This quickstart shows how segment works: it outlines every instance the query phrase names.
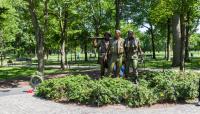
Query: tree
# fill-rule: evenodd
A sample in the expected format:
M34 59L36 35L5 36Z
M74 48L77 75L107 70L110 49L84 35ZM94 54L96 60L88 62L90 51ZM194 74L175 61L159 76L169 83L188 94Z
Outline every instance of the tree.
M116 30L120 30L120 25L121 15L122 11L121 10L122 0L115 0L115 11L116 9L115 16L116 14L115 19L115 23L116 21L115 28Z
M4 58L6 58L7 51L8 53L9 51L13 50L13 46L12 43L15 39L16 34L20 32L20 29L18 27L19 24L17 20L18 20L18 16L20 15L16 14L16 10L12 7L12 4L10 4L9 0L0 0L0 27L1 25L0 32L0 41L1 63L2 63ZM16 15L13 15L14 14Z
M34 29L36 41L36 49L38 61L38 71L42 73L44 72L44 31L46 32L47 29L46 29L47 24L42 27L41 23L39 23L39 18L36 11L37 11L37 10L36 6L41 3L40 2L32 0L28 0L27 3L28 1L28 8L31 15L32 24ZM42 21L46 23L48 18L46 17L48 17L47 13L48 12L44 13L44 17L45 17ZM48 0L45 0L44 5L45 3L45 7L46 7ZM45 8L45 12L46 11L48 10Z
M3 46L3 41L1 29L0 30L0 54L1 66L3 66L3 48L2 50ZM2 25L2 21L5 19L2 17L2 14L6 12L7 9L5 8L0 7L0 25Z
M150 17L153 23L154 22L157 26L158 24L161 25L165 25L167 26L165 28L161 28L161 29L165 29L166 28L167 30L166 49L166 59L169 60L170 60L170 52L171 36L171 17L173 13L172 9L172 5L170 1L168 0L156 0L155 2L155 6L151 9L150 13Z
M190 15L187 13L191 11L191 9L194 10L200 11L197 9L200 1L198 0L189 0L191 1L186 0L182 0L178 2L180 3L179 4L177 12L178 12L180 16L180 20L181 36L181 46L180 61L180 70L183 71L184 71L185 57L185 52L188 53L187 51L188 49L185 47L188 46L188 39L189 39L188 35L189 31L189 30L190 29L185 26L190 26L188 25L190 24L185 22L189 22L189 17L186 17Z
M69 33L72 26L74 26L74 23L77 22L76 24L79 24L79 18L78 13L77 13L80 7L78 7L83 1L77 0L73 1L67 0L51 0L50 3L51 10L49 11L50 15L52 15L52 18L55 18L57 22L56 23L60 26L56 28L57 33L60 34L60 38L59 43L60 43L61 61L61 69L64 70L65 68L65 63L67 62L66 57L66 44L68 40ZM74 30L75 32L71 34L73 34L77 32L78 31Z
M61 1L63 0L59 1L54 0L51 2L55 3L56 6L53 7L58 9L57 10L52 12L56 12L54 14L57 18L59 20L60 36L60 49L61 57L61 61L60 66L61 64L61 69L64 70L65 68L65 58L66 60L65 55L66 55L65 52L65 46L66 40L67 34L66 36L67 32L66 34L68 19L67 20L68 16L68 6L67 2Z
M84 12L83 16L83 20L81 21L85 22L83 26L81 26L85 28L91 33L93 33L90 35L100 36L103 32L107 31L111 31L114 30L115 24L115 19L114 2L113 0L90 0L85 4L88 4L84 7L82 7L81 11Z
M150 16L152 8L155 6L156 2L154 2L150 0L144 1L145 0L140 1L136 0L134 2L129 0L127 0L125 6L128 6L127 12L126 16L127 15L132 19L133 23L135 23L137 26L144 27L148 30L147 31L151 36L151 43L153 55L153 59L156 59L156 57L155 50L156 52L155 45L155 27L156 29L155 25ZM129 8L130 10L129 9L128 11Z

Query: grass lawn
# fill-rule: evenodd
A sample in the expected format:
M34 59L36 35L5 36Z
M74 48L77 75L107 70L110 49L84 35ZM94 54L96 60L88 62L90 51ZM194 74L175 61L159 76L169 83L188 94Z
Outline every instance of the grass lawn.
M156 59L155 60L150 58L147 58L147 56L144 60L146 61L144 61L145 65L145 68L162 68L167 69L172 68L172 61L168 61L164 59L165 52L164 54L164 52L160 52L158 53L157 51L156 55ZM200 52L198 51L191 51L193 52L189 52L193 54L193 57L190 56L191 61L190 62L186 62L185 64L185 68L188 69L192 70L193 69L200 69ZM146 55L148 55L151 53L146 53ZM172 54L172 52L170 53ZM172 57L172 55L170 56Z
M29 77L33 74L35 73L33 72L37 71L33 68L18 67L0 67L0 80L4 80L15 79L22 79L28 77Z
M29 67L17 67L13 66L9 67L5 66L4 67L0 67L0 80L20 79L24 79L25 78L29 79L29 77L35 73L36 69L37 68ZM159 52L161 53L156 53L157 60L154 60L150 58L145 58L144 64L145 62L145 68L162 68L166 69L171 68L172 61L166 61L164 58L164 52ZM80 55L81 59L76 62L73 60L74 61L70 61L70 55L68 56L69 64L75 66L92 66L90 67L97 65L97 58L93 58L93 60L89 59L90 60L86 62L85 63L83 54ZM192 52L194 53L194 57L192 58L190 62L185 64L186 68L191 70L194 69L200 69L200 57L197 55L200 55L196 52ZM58 68L46 68L45 71L45 75L54 74L60 74L68 72L74 72L78 70L72 69L63 71ZM57 67L60 63L57 59L57 55L51 55L50 57L49 55L49 60L44 63L47 65L57 65ZM83 73L85 69L78 69L79 72L83 71ZM36 60L34 58L33 60L33 64L36 64ZM140 67L144 67L141 63L139 66ZM149 54L151 53L147 53L145 54Z
M157 58L156 60L150 59L148 59L144 61L145 63L145 68L162 68L167 69L172 68L172 61L168 61L162 58ZM190 62L186 62L185 64L185 68L188 69L192 70L193 69L200 69L200 58L192 58Z
M36 72L36 68L26 67L0 67L0 80L9 80L14 79L12 80L17 79L29 79L31 76L32 75ZM45 75L59 73L57 74L67 72L67 70L63 71L59 69L51 68L46 68L45 71Z

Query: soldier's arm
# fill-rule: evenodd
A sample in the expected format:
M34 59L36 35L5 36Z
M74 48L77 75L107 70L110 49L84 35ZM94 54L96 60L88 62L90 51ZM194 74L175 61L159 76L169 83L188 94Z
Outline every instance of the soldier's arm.
M99 47L99 43L98 43L96 38L95 37L93 41L93 45L96 49L97 48Z
M126 46L125 42L126 44L126 39L125 39L123 44L125 57L127 56L127 50L125 44Z
M143 55L143 50L142 52L140 41L138 41L138 50L140 55Z
M124 50L123 48L124 52L125 53L123 53L125 57L127 55L125 45L125 39L123 39L123 46Z
M108 48L106 53L108 54L106 55L110 55L111 53L111 46L112 40L109 40L109 43Z

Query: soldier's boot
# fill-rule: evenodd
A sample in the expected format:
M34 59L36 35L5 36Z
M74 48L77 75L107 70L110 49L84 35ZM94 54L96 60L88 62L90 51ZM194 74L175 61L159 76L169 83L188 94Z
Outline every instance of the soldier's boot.
M103 65L101 65L101 76L102 78L105 74L105 66Z
M129 71L130 65L130 61L127 57L126 59L125 66L125 77L126 79L129 78Z
M138 74L137 69L138 68L134 68L133 70L134 76L134 82L135 84L139 84Z
M115 73L116 78L120 78L120 68L117 64L116 67L116 75Z
M125 67L125 71L124 78L127 79L129 78L129 68L127 67Z
M138 74L137 76L136 74L135 83L135 84L139 84Z

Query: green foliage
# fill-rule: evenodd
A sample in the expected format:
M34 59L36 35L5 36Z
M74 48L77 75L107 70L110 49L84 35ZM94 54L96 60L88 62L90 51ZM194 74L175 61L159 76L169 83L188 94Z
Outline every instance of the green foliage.
M95 81L96 83L95 87L91 95L91 100L92 104L100 105L107 104L113 104L122 103L126 101L129 97L129 92L130 94L133 90L133 86L132 82L123 79L117 78L119 79L107 78L103 78L103 79L96 81Z
M177 100L181 100L192 99L196 98L198 95L198 85L197 87L199 80L199 76L195 75L197 74L191 73L185 73L187 74L183 74L183 75L178 77L176 85L175 85L178 92L177 96Z
M88 102L90 98L91 93L93 89L94 82L92 81L91 80L88 76L82 76L80 75L75 77L71 76L73 77L68 77L68 80L66 77L66 89L67 87L66 95L67 99L70 99L68 100L73 101L83 103L88 103Z
M41 84L36 90L36 96L42 97L47 99L58 100L58 101L63 100L71 102L75 102L85 104L90 104L100 106L108 104L118 104L122 103L131 107L136 107L146 105L151 105L160 102L173 102L187 100L196 98L198 94L198 82L199 76L193 73L189 73L181 74L177 72L172 72L169 71L165 72L149 72L145 73L140 76L140 81L139 85L134 85L131 81L118 78L108 78L108 77L98 80L93 80L86 76L80 76L82 75L74 76L68 76L63 78L48 80Z
M199 50L200 48L200 34L194 34L192 35L191 36L189 40L190 46L191 51L192 50Z
M151 88L154 88L154 92L159 99L159 102L168 101L170 101L174 102L179 100L183 100L192 99L196 97L197 97L198 87L198 80L199 78L197 74L193 73L181 73L169 71L165 71L164 73L159 72L155 72L149 73L143 76L144 79L148 80L149 84L148 86Z
M64 99L68 101L68 100L76 102L78 102L83 103L81 102L87 103L88 100L92 91L92 88L94 83L89 77L85 76L80 76L80 75L75 77L73 76L69 76L64 78L48 80L49 81L44 81L37 89L36 95L44 98L51 99L59 100L60 99Z
M140 84L139 86L134 86L133 90L130 94L128 100L127 98L126 104L131 107L136 107L146 105L151 105L157 102L158 99L157 98L156 94L154 94L154 92L153 88L149 88L148 86L148 82L146 80L142 80L141 79Z

